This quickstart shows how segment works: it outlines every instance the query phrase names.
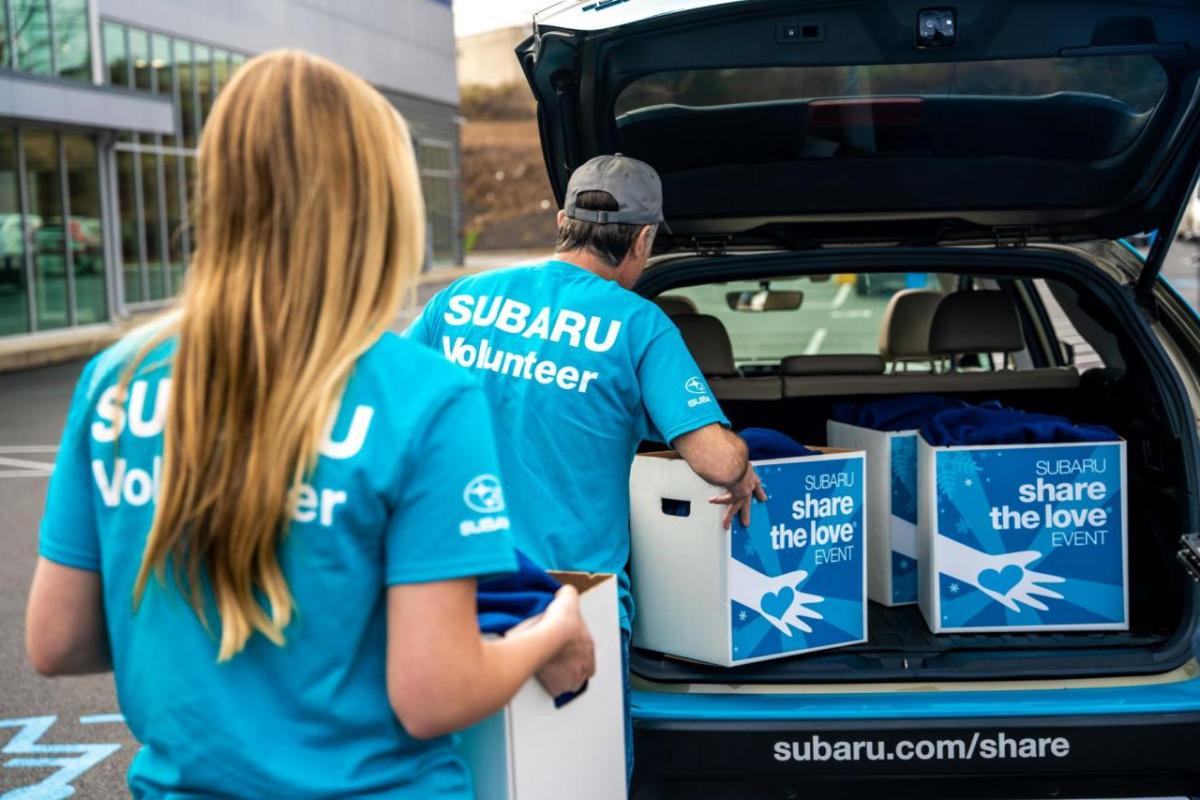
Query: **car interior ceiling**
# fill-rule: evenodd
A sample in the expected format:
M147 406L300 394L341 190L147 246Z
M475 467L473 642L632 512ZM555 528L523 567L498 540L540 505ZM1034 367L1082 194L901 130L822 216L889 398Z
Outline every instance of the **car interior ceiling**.
M904 290L894 295L885 312L879 354L797 356L783 359L775 374L744 376L734 363L728 335L718 319L698 313L686 298L666 292L659 304L676 322L736 430L750 426L775 428L806 444L825 444L825 426L835 403L871 401L889 395L928 391L974 402L993 399L1022 410L1059 414L1076 422L1108 425L1127 440L1130 628L1129 632L1023 633L930 635L916 606L888 608L870 603L868 643L839 650L727 669L676 661L656 653L637 651L633 665L643 677L667 681L733 681L750 683L935 678L942 679L1077 674L1096 675L1162 671L1162 651L1177 652L1189 605L1188 587L1174 558L1180 533L1187 529L1188 487L1179 485L1185 450L1171 431L1158 385L1110 310L1084 286L1047 280L1047 287L1081 336L1097 351L1106 366L1079 371L1046 358L1030 333L1034 292L1017 292L1018 281L999 279L983 292L960 280L958 292ZM984 365L933 372L927 366L940 358ZM1013 369L1009 359L990 365L983 354L1024 352ZM908 362L924 362L925 371L905 371Z

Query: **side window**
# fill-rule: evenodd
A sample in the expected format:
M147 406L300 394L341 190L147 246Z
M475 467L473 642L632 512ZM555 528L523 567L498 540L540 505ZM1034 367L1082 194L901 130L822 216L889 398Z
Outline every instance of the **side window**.
M1051 283L1043 279L1038 279L1033 282L1049 316L1059 343L1066 345L1068 350L1073 352L1073 363L1068 357L1067 361L1074 364L1080 372L1106 366L1103 358L1079 331L1063 303L1073 300L1073 295L1057 284L1052 288ZM1078 308L1071 309L1075 315L1083 314ZM1058 294L1063 298L1061 303Z

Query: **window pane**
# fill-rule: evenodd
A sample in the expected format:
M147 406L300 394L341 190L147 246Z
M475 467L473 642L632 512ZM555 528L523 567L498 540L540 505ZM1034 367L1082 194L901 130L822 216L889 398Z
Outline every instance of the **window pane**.
M76 323L83 324L101 321L107 318L102 222L100 204L100 187L95 144L89 137L66 133L63 137L67 171L70 218L66 229L72 255L75 283Z
M231 73L229 61L230 55L228 51L220 50L214 50L214 64L215 84L218 93L227 84Z
M12 55L8 43L8 20L5 14L0 13L0 68L8 69L12 68ZM0 5L0 11L5 10Z
M57 52L58 72L61 77L88 82L92 80L87 0L51 0L55 45Z
M17 68L29 72L48 75L52 73L51 47L46 0L13 0L11 6L16 52Z
M172 51L170 39L162 35L153 35L152 40L152 53L151 64L155 74L155 89L158 94L171 95L173 91L172 78Z
M29 330L27 286L24 259L24 237L21 218L17 156L14 132L10 129L0 129L0 335L25 332Z
M125 30L124 26L109 22L104 22L103 29L104 53L107 72L107 79L110 85L126 87L130 85L128 56L125 39Z
M116 155L118 179L118 195L121 236L121 245L124 297L126 302L139 302L145 299L141 279L141 248L138 225L136 188L139 178L135 154L126 151L118 151Z
M231 74L235 72L246 63L247 59L246 55L239 53L232 53L230 60L230 70Z
M130 28L129 35L129 56L133 63L134 85L137 89L149 91L152 87L152 73L150 61L150 41L149 34L144 31Z
M149 300L159 300L167 297L167 285L165 277L165 260L162 246L160 222L162 218L159 206L159 181L158 156L146 153L141 155L144 219L146 246L146 260L149 276Z
M37 327L41 330L66 326L68 322L65 244L57 138L54 133L43 131L29 131L24 134L25 155L29 196L29 214L28 219L33 253Z
M207 118L212 106L213 99L212 72L211 61L212 55L211 48L207 46L195 45L193 50L195 77L200 94L201 127Z
M168 246L168 259L171 276L171 286L176 293L180 287L185 266L183 248L183 226L184 222L181 211L179 171L178 157L171 155L163 155L165 203L167 218Z
M198 127L196 120L196 105L194 95L195 70L192 61L192 46L190 42L176 40L174 44L174 58L178 75L180 92L179 107L181 115L181 127L184 147L195 147Z

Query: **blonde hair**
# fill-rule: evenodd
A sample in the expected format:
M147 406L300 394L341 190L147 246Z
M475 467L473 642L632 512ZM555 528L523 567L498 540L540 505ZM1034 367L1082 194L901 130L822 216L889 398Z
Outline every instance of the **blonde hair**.
M169 559L177 582L206 626L202 577L208 577L221 625L218 661L236 656L256 630L281 646L295 603L276 552L289 523L291 488L312 472L355 361L392 325L405 292L410 289L424 254L424 212L412 145L405 123L390 104L362 79L326 60L298 51L275 51L249 61L220 94L200 139L194 222L196 246L176 312L140 349L122 380L121 398L131 376L154 348L175 336L170 397L164 431L160 496L134 589L135 609L140 603L152 572L161 582Z

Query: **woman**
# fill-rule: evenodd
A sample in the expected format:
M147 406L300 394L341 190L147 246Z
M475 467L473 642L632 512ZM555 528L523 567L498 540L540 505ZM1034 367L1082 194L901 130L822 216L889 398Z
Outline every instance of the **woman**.
M143 748L130 768L130 786L136 797L468 797L471 782L447 735L495 712L535 673L554 694L577 689L592 671L592 647L572 589L563 589L540 619L497 641L482 642L475 616L475 578L514 568L486 403L469 378L436 354L387 332L422 260L424 222L417 173L405 124L386 101L362 80L318 57L279 51L252 60L222 91L199 146L195 255L176 312L93 359L76 389L49 493L27 619L27 650L34 667L48 675L114 671L120 707Z

